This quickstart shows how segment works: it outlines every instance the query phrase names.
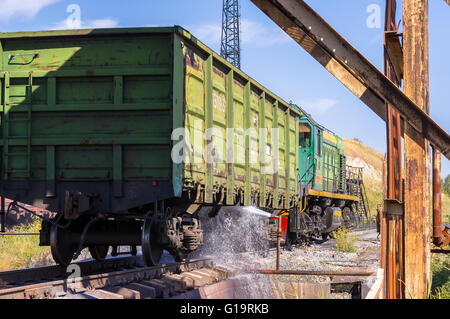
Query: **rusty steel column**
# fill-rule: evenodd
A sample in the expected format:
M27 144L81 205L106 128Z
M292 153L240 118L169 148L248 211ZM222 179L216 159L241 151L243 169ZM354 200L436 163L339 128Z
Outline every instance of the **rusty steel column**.
M430 165L429 142L421 135L417 135L412 139L413 130L407 121L405 127L405 249L405 284L408 297L417 298L426 298L431 275L430 258L430 188L429 179ZM428 16L428 0L403 0L403 18L404 22L403 31L404 73L404 90L406 95L427 113L429 113L429 87Z
M388 299L400 299L404 297L404 271L403 267L404 263L403 240L404 237L402 197L402 185L401 170L402 166L401 147L401 129L400 114L390 105L386 103L386 123L387 149L385 189L384 199L389 200L385 202L383 213L383 237L380 244L382 264L385 271L384 297ZM385 28L384 37L384 64L385 74L395 85L400 86L402 74L394 68L394 50L392 43L393 37L397 41L399 50L396 56L402 56L401 48L398 38L396 20L396 0L386 0ZM396 208L392 207L391 201L395 202Z
M442 183L441 172L441 153L433 148L432 156L433 162L433 244L439 248L444 242L444 236L442 232L442 215L441 200L441 187Z
M402 165L401 150L401 132L400 115L390 104L386 104L387 112L386 122L387 136L387 195L389 199L395 199L402 202L402 190L401 171ZM385 74L393 83L399 87L401 83L401 75L397 74L394 69L393 63L387 49L387 40L388 34L397 33L396 19L396 0L386 0L386 14L384 40L384 64Z

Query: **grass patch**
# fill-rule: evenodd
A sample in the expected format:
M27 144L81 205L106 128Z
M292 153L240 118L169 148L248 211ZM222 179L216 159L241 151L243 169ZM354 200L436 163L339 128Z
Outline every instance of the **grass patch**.
M432 266L431 264L432 272L431 299L450 299L450 256L446 255L435 255L432 259Z
M0 271L12 270L30 267L35 263L45 259L50 253L50 247L39 247L39 236L0 236ZM41 225L41 220L36 219L32 224L19 226L8 229L8 232L31 233L35 233L39 232Z
M349 236L350 230L349 228L341 228L333 232L333 237L335 238L336 246L336 250L342 252L356 252L356 249L355 244L357 239L356 236Z
M432 277L431 298L436 299L450 299L450 256L442 254L433 254L431 264L432 273ZM450 197L448 194L442 193L442 224L450 224Z

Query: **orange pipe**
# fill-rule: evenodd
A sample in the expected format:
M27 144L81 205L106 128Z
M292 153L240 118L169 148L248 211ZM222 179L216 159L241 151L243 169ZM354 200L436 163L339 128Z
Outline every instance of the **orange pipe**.
M442 220L441 197L441 183L442 185L441 176L441 153L433 148L432 158L433 160L433 244L438 247L442 246L444 242L444 236L442 232Z

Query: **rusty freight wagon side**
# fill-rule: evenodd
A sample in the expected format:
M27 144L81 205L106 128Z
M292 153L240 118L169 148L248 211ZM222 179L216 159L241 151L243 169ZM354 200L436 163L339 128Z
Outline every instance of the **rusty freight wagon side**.
M129 245L132 253L141 244L146 263L157 264L164 248L180 260L202 243L202 232L196 213L203 205L250 205L278 209L291 207L297 201L298 135L298 119L301 113L224 60L181 27L158 28L110 29L7 33L0 33L1 97L1 177L0 196L60 213L54 220L44 220L41 232L41 245L50 245L55 259L59 264L68 264L83 248L88 247L95 258L104 260L110 246ZM178 145L185 152L178 152Z

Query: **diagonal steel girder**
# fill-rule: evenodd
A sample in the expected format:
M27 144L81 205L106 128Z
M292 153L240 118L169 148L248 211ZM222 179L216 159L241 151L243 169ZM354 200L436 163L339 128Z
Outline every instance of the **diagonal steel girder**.
M405 130L413 139L420 142L419 137L421 135L430 141L432 145L450 160L450 135L444 130L427 114L417 105L412 101L393 83L336 31L310 7L302 0L250 0L261 10L343 84L382 119L386 121L386 103L391 104L415 130Z

